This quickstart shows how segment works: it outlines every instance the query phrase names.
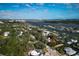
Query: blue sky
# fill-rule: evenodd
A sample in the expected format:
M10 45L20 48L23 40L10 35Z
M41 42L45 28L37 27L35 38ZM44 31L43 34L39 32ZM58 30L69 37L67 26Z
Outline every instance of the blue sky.
M1 4L0 2L0 19L79 19L79 4L77 3L71 3L73 4L65 3L3 3Z

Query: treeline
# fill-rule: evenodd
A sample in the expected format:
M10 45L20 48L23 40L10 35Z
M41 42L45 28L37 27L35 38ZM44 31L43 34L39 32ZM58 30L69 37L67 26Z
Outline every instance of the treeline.
M71 24L79 24L79 20L57 20L59 21L55 20L49 20L51 21L47 20L44 20L45 23L60 23Z

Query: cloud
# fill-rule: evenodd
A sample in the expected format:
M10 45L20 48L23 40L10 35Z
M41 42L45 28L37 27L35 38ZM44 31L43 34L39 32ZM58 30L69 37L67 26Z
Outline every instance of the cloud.
M43 3L35 3L35 5L32 3L26 3L25 6L30 8L31 10L35 11L36 9L40 9L41 7L42 5L43 7Z
M25 4L25 6L30 7L32 7L31 4Z
M6 18L4 19L8 18L12 18L15 17L16 14L18 17L18 13L13 11L7 10L1 10L0 13L0 18Z
M37 6L43 6L45 4L43 3L26 3L25 6L30 7L34 6L32 5L35 4Z
M0 13L0 15L4 15L3 16L11 14L10 13L10 11L6 10L5 12L5 10L1 10Z

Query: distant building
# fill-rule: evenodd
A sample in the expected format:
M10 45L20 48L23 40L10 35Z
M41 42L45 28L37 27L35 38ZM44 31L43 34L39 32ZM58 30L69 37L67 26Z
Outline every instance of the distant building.
M66 43L70 45L78 42L79 41L75 39L72 39Z
M76 54L78 52L69 47L65 47L64 49L67 55L71 56L72 55Z
M34 35L30 35L31 38L34 39L35 39L35 36Z
M10 32L4 32L4 36L8 36Z
M23 33L23 31L20 31L20 34L17 36L21 36Z
M72 39L70 40L74 43L77 43L78 41L79 40Z
M0 21L0 24L3 24L5 22Z
M35 50L31 50L28 54L31 56L39 56L44 55L39 51Z
M45 36L48 36L50 33L50 31L45 30L44 29L42 33L44 37Z
M73 43L70 41L68 41L67 44L69 44L69 45Z

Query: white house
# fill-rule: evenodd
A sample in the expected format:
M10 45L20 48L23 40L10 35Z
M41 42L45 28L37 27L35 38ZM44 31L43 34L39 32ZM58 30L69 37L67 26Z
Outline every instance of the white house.
M40 54L40 52L35 51L37 50L33 50L28 53L32 56L39 56Z
M4 32L4 36L8 36L10 32Z
M78 41L79 40L72 39L70 40L74 43L77 43Z
M21 36L23 33L23 31L20 31L20 34L17 36Z
M65 50L67 55L72 55L77 53L78 52L69 47L65 47L64 50Z
M75 31L79 33L79 30Z
M48 36L50 33L50 31L44 30L43 29L42 35L44 36Z
M0 21L0 24L3 24L5 22Z
M34 35L30 35L31 38L34 39L35 39L35 36Z
M67 44L69 44L69 45L73 43L70 41L68 41Z

